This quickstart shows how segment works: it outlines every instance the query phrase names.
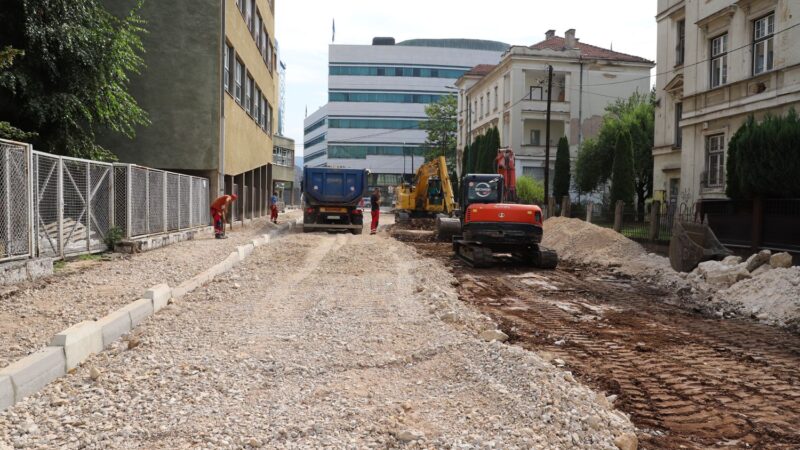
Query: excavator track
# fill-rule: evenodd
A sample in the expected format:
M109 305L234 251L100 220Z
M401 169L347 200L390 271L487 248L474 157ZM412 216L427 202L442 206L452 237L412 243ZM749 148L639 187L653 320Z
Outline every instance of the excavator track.
M459 258L465 261L470 266L474 268L485 268L492 267L494 263L494 258L491 249L479 245L458 243L454 242L454 249Z
M537 249L532 252L531 261L534 266L538 268L551 270L556 268L558 264L558 257L556 251L541 246L537 246Z

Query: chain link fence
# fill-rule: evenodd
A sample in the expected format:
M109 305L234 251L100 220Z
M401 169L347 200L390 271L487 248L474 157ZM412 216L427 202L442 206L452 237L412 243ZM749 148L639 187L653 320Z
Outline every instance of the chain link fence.
M51 155L33 150L29 145L0 140L0 261L38 256L60 258L105 250L108 233L114 227L119 228L123 238L135 238L209 225L209 183L207 179L126 164L113 164Z
M28 256L31 250L30 227L31 223L30 204L30 189L28 181L30 177L30 152L28 146L6 141L0 141L0 206L0 261L15 259Z

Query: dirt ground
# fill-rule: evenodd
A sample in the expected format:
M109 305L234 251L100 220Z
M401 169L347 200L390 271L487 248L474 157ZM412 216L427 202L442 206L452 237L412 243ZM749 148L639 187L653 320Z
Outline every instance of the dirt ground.
M799 449L800 443L800 337L771 327L746 321L712 319L671 306L664 301L675 294L630 280L617 278L597 268L561 265L556 271L545 271L504 263L493 269L472 269L454 258L449 244L414 239L407 242L424 255L437 258L449 267L459 282L458 291L461 300L476 307L500 323L513 342L573 371L581 381L606 394L616 396L615 406L632 416L643 449L704 449L713 448Z

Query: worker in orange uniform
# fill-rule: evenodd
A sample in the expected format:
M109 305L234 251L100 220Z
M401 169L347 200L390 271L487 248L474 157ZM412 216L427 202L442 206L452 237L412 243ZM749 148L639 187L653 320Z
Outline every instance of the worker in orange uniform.
M270 219L273 223L277 224L278 214L279 213L278 206L278 201L279 201L278 197L274 191L271 197L271 214Z
M238 198L234 193L233 195L223 195L214 200L210 206L211 214L213 219L215 238L218 239L222 239L226 238L225 233L225 226L227 213L230 209L230 205Z
M378 226L380 213L380 204L381 196L379 188L376 187L373 192L370 198L371 206L371 230L370 234L376 234Z

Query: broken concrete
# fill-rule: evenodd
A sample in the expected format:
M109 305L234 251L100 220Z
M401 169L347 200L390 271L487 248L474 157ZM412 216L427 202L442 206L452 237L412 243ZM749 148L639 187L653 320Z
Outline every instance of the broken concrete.
M50 276L54 273L52 258L38 258L36 259L27 259L7 262L0 264L0 285L10 285L28 281L32 281Z
M753 272L764 264L768 263L770 259L771 253L769 250L763 250L752 255L747 259L746 264L746 268L749 272Z
M792 267L793 259L791 254L784 252L780 253L777 253L771 256L769 261L770 265L774 268L787 268Z

